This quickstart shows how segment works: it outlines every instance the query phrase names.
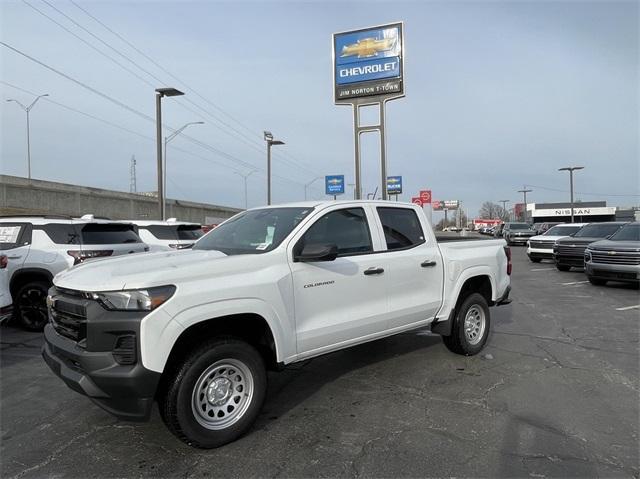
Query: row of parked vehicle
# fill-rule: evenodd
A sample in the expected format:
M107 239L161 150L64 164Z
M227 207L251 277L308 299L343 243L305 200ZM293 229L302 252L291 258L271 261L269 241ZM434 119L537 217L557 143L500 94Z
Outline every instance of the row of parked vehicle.
M91 259L154 251L187 249L203 234L202 226L198 224L178 221L174 218L164 221L118 221L96 218L92 215L85 215L80 218L60 216L10 216L0 217L0 321L12 317L24 328L34 331L41 331L48 319L47 315L46 298L54 276L60 272Z
M610 222L602 223L584 223L562 224L554 226L544 234L531 237L527 242L527 254L530 260L537 263L545 259L554 261L557 269L561 271L569 271L572 267L583 268L588 280L595 285L604 285L610 280L640 285L640 223Z

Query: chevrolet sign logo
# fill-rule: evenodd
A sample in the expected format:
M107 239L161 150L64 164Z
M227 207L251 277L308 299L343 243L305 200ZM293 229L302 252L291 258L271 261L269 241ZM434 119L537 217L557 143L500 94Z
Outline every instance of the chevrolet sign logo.
M345 45L342 50L341 57L357 56L359 58L363 58L375 56L379 53L391 50L395 46L396 38L387 38L380 40L373 38L367 38L359 40L355 43L350 45Z
M396 178L391 178L387 180L388 184L395 184L400 182L400 180Z
M334 178L335 179L332 179L328 180L328 183L334 185L342 183L342 181Z

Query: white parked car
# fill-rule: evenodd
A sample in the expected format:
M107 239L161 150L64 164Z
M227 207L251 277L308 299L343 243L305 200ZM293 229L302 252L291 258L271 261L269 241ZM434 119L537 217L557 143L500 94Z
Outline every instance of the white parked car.
M7 273L15 318L22 327L34 331L42 330L47 321L46 297L54 276L60 272L80 263L93 259L147 251L149 247L143 243L135 232L132 224L105 220L96 220L90 215L86 215L81 219L73 219L69 217L43 216L0 217L0 251L8 257Z
M4 254L0 254L0 322L11 317L12 315L12 301L9 289L8 262L8 257Z
M186 249L191 247L204 234L201 225L196 223L180 222L175 218L171 218L165 221L147 221L135 220L131 221L136 225L136 230L143 242L150 246L150 251L158 251L176 249Z
M167 426L179 438L195 447L210 448L230 442L249 429L261 409L267 386L266 369L279 369L288 364L416 328L430 327L451 351L465 355L478 354L487 342L490 326L490 306L509 303L511 263L510 250L503 240L457 240L439 244L422 209L416 205L381 201L328 201L264 207L240 213L203 237L189 251L157 253L82 265L57 275L48 301L51 323L46 326L43 356L52 370L70 387L122 419L148 419L154 399Z
M544 259L553 260L553 247L556 240L572 235L588 223L565 223L554 226L547 230L544 234L531 237L527 242L527 255L532 262L537 263Z

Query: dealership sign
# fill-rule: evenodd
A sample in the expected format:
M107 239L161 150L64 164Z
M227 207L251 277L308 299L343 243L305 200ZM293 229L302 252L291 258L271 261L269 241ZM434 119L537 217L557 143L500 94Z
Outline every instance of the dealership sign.
M377 96L393 94L397 96L402 96L404 92L403 77L403 23L395 23L369 28L333 34L334 82L334 98L336 102L355 98Z
M345 188L344 175L329 175L325 177L325 189L326 195L333 195L344 194Z
M402 176L387 176L387 193L390 195L395 195L402 194Z
M610 215L615 215L616 211L616 207L574 207L574 216L587 216ZM556 209L534 209L532 212L532 217L560 217L571 216L571 208L558 208Z

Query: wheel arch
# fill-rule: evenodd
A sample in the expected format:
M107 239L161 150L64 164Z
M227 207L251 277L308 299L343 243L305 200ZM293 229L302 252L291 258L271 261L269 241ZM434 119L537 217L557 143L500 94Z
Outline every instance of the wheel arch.
M23 268L14 272L10 280L9 288L13 299L21 286L32 281L45 281L52 285L53 275L49 270L41 268Z

